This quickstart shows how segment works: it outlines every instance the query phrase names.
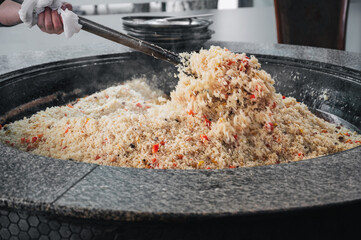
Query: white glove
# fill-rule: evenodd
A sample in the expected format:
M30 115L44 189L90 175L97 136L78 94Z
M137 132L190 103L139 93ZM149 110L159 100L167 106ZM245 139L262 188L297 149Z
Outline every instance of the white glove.
M74 35L73 34L77 33L81 30L82 26L78 22L79 17L73 12L67 9L63 10L61 8L61 15L63 22L64 33L66 38L69 38Z
M24 0L24 1L19 12L20 19L30 28L37 24L38 18L38 14L44 11L47 6L53 10L56 10L60 14L63 21L64 34L66 38L70 38L74 34L79 32L82 27L78 22L78 16L73 12L66 9L65 11L61 9L62 4L61 0Z

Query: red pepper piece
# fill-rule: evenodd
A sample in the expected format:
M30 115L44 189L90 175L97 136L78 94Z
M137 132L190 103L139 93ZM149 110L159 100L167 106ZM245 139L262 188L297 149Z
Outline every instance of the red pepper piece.
M229 66L235 63L235 61L229 60L227 60L226 64Z
M203 116L205 120L204 119L205 122L205 124L209 129L211 125L211 121L207 119L207 118L204 114Z
M273 102L272 108L274 108L272 109L276 108L277 104L276 102Z
M155 144L154 146L153 144L152 150L153 155L154 154L158 152L159 148L159 144Z
M200 136L203 142L205 141L209 141L208 137L205 135L201 134Z
M271 131L275 130L274 129L274 124L272 123L266 123L265 126L266 130Z
M243 64L244 62L244 67L247 68L249 63L248 64L248 60L243 59L242 62Z

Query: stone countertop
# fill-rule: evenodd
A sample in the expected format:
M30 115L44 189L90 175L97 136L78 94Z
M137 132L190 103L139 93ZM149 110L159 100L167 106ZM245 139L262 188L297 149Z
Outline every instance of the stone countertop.
M215 170L157 170L121 168L66 161L37 156L22 152L4 145L0 145L0 207L19 208L34 211L41 211L66 216L85 218L131 221L138 220L173 220L219 216L233 216L269 212L277 212L357 201L361 200L361 147L320 158L285 164L250 168ZM228 42L210 42L205 47L215 44L224 46L232 51L281 56L322 62L361 71L361 55L341 51L316 48L269 44L259 44ZM106 44L94 49L89 45L66 52L58 51L34 52L0 56L1 74L27 67L54 61L59 61L75 57L83 57L123 52L129 49L112 44Z

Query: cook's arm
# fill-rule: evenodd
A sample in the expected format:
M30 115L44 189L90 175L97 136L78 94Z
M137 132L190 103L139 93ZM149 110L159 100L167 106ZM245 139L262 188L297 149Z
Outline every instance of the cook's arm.
M37 24L41 31L51 34L61 34L63 31L63 25L62 20L60 16L56 10L52 10L47 7L43 12L38 15ZM0 0L1 5L0 6L0 22L2 25L13 26L18 24L22 22L19 16L19 11L21 7L21 4L10 0L6 0L4 1ZM63 3L62 6L63 9L67 8L72 11L72 5L69 3Z
M6 0L2 2L0 6L0 23L3 25L11 26L16 25L22 22L20 19L18 12L20 9L21 5L18 3L14 2L10 0Z

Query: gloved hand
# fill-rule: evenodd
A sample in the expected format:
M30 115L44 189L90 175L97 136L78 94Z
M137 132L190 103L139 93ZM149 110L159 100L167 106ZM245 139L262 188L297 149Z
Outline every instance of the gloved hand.
M78 22L78 16L72 12L72 8L71 4L67 3L63 3L59 0L24 0L24 1L19 12L20 19L30 28L36 24L37 24L42 31L49 33L60 34L64 31L65 36L69 38L75 33L79 32L82 26Z

